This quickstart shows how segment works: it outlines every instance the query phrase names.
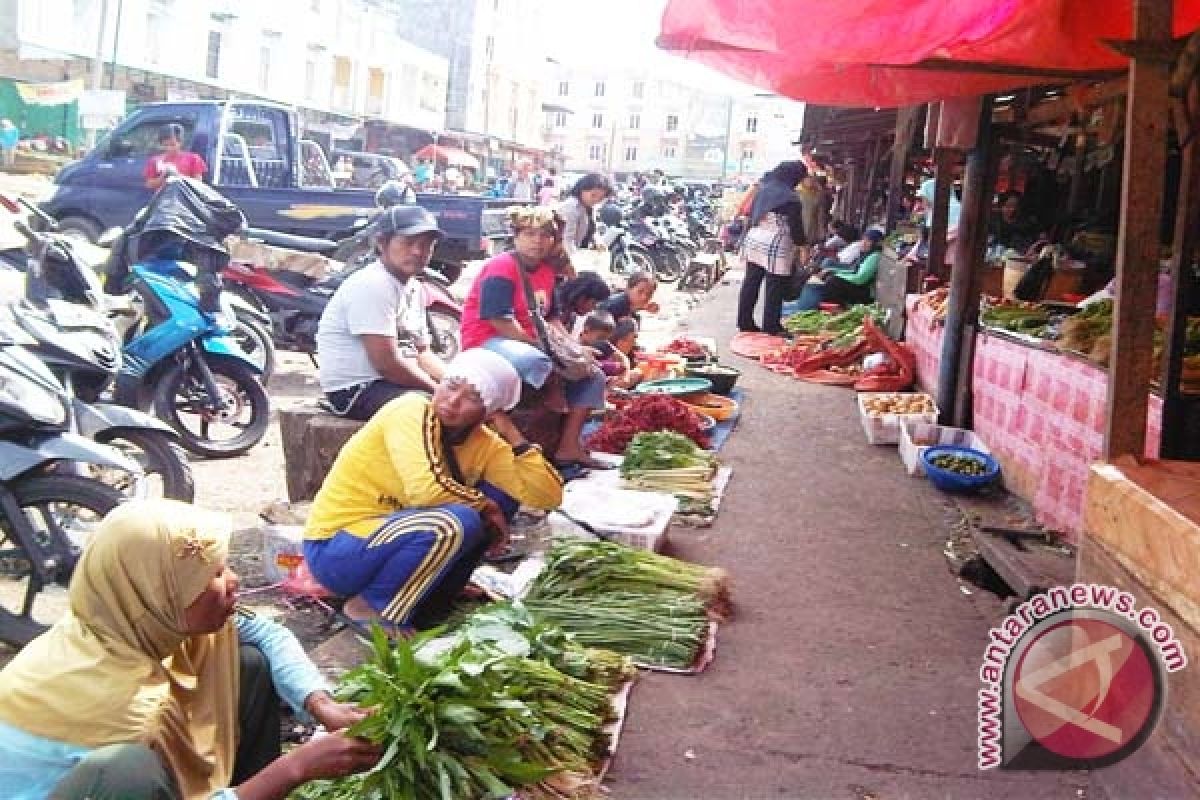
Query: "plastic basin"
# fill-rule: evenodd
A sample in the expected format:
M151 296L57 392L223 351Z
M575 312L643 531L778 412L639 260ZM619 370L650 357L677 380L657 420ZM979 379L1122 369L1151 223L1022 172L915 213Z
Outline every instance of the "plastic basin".
M963 447L942 445L930 447L923 452L921 456L927 477L939 489L950 492L971 492L992 484L1000 474L1000 465L992 456L975 449ZM933 462L937 457L947 455L970 458L984 465L984 472L980 475L965 475L938 466Z
M719 371L713 369L713 365L689 367L686 373L690 376L710 380L712 387L711 392L722 395L727 395L732 391L740 376L741 372L733 368L722 365Z

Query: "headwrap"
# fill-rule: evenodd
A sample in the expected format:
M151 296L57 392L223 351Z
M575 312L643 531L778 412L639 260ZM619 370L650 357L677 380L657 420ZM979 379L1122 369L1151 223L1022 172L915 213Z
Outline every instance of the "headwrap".
M507 209L510 225L514 234L521 229L534 228L545 228L549 230L557 237L562 237L564 221L554 208L542 206L517 206Z
M765 174L759 184L751 205L750 214L750 225L756 225L769 212L778 210L788 204L799 200L794 187L807 176L807 168L802 161L784 161Z
M521 379L515 368L503 357L487 349L476 348L462 351L446 367L443 379L460 378L466 381L480 394L488 415L499 411L507 411L516 406L520 399L522 390Z
M172 771L186 800L199 800L230 784L237 743L239 643L232 619L217 633L188 635L182 631L185 610L203 593L226 561L232 524L229 517L167 499L131 501L112 511L96 530L78 563L69 587L70 611L45 633L32 642L0 673L0 719L27 733L90 749L119 743L143 743L153 749Z

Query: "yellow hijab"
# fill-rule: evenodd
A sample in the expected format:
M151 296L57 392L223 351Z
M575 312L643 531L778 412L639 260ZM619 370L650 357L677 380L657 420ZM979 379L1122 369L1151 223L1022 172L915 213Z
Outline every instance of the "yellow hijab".
M87 748L138 741L151 747L172 770L186 799L201 798L229 784L237 742L238 638L232 619L216 634L188 635L181 631L185 611L207 587L227 558L231 525L230 518L166 499L129 502L108 514L81 557L69 587L70 610L59 622L24 648L0 674L0 719L31 734Z

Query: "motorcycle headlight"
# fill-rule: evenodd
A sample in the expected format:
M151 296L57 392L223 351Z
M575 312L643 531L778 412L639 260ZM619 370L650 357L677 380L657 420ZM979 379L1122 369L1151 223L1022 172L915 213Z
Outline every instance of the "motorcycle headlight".
M18 409L20 413L45 424L58 426L65 423L67 414L66 408L57 395L50 391L30 382L22 380L18 382L0 375L0 405L8 405Z

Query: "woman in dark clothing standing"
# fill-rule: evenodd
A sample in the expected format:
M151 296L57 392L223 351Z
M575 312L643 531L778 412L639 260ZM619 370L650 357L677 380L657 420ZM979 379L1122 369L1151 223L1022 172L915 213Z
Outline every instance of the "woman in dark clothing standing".
M803 220L803 205L794 188L807 174L807 169L801 161L782 162L764 176L751 203L749 228L743 240L741 254L746 264L745 275L739 297L737 325L741 332L784 333L780 320L784 299L795 265L795 247L806 243ZM753 314L763 282L766 284L762 328L756 325Z

